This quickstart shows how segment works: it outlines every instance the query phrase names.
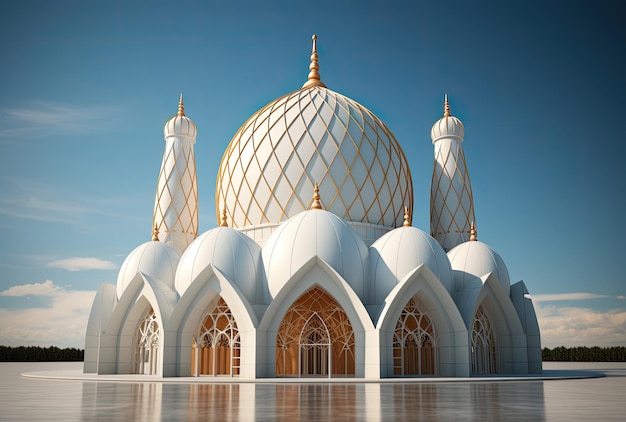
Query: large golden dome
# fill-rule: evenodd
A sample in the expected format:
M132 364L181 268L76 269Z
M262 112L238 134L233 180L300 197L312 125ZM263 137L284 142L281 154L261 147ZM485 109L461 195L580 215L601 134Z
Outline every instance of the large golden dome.
M360 104L328 88L319 80L315 37L309 79L303 88L274 100L252 115L236 133L225 152L220 165L216 186L216 214L219 221L224 210L233 227L241 229L271 227L309 208L315 183L319 183L319 191L323 207L355 226L363 238L372 240L385 231L402 225L405 205L412 215L413 198L412 180L406 157L394 136L380 119ZM267 238L268 232L260 237Z

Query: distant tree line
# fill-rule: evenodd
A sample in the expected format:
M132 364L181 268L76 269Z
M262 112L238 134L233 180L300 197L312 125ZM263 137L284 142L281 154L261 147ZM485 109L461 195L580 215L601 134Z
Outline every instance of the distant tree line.
M16 347L4 346L0 346L0 362L11 362L64 361L84 361L84 350L73 348L66 348L62 349L55 346L46 347L32 346L22 346Z
M542 349L542 360L547 361L587 362L626 362L626 346L604 347L567 347L561 346L552 349L546 348Z
M546 347L542 349L542 361L550 361L589 362L626 362L626 346L602 347L568 347L561 346L551 349ZM84 350L73 348L66 348L62 349L55 346L44 347L36 346L22 346L16 347L4 346L0 346L0 362L37 361L84 361Z

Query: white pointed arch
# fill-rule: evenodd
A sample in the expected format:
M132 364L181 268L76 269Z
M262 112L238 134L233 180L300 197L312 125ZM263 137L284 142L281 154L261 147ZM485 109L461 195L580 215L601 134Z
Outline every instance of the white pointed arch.
M225 301L237 323L241 341L241 360L240 377L245 378L254 378L256 361L256 336L255 332L258 322L253 308L235 284L231 282L225 274L210 264L195 277L179 300L172 314L168 325L165 330L166 356L168 364L164 369L164 376L191 376L191 345L198 325L209 308L215 305L220 297Z
M133 373L135 340L141 320L147 316L151 309L154 313L154 319L160 330L161 340L159 344L158 361L155 366L157 375L162 375L163 361L163 330L170 316L176 300L176 294L167 285L140 272L135 275L116 304L101 339L98 367L98 373L104 374L121 373Z
M327 263L319 257L313 257L298 269L294 273L277 294L265 313L259 325L259 342L264 341L263 347L259 347L259 353L264 352L258 359L258 376L276 377L276 338L279 327L285 315L293 303L306 292L315 287L319 287L332 297L347 316L353 328L355 339L355 377L378 378L378 357L376 353L368 353L373 348L379 347L375 337L375 328L367 311L358 296L346 281Z
M463 316L468 329L469 339L471 343L473 321L481 305L494 332L496 343L496 366L499 373L523 374L528 372L528 358L526 338L523 328L514 306L494 272L481 277L483 283L480 289L475 290L471 308L467 307Z
M106 327L117 302L116 286L104 281L101 285L94 298L86 329L85 342L85 348L83 373L97 373L99 359L101 337Z
M511 285L511 299L519 317L526 336L528 355L528 369L529 373L542 373L541 337L535 309L527 288L523 280Z
M445 376L469 376L468 340L467 331L462 318L450 295L443 285L426 265L422 264L404 277L388 295L377 319L377 327L380 337L381 377L393 376L393 337L396 324L405 306L411 298L418 298L424 305L424 310L433 324L438 338L439 358L439 374Z

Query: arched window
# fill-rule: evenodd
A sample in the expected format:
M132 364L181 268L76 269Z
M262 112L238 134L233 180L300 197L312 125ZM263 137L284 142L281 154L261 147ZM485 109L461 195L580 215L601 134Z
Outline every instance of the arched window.
M201 375L227 375L232 376L240 374L240 354L241 346L239 333L236 322L229 308L221 297L214 309L204 317L197 331L198 340L194 337L192 341L192 374Z
M303 294L289 309L285 315L278 329L276 341L276 376L309 376L354 375L355 370L354 345L354 331L346 314L330 295L320 288L316 287Z
M330 339L330 335L328 329L317 313L313 314L306 323L301 333L299 345L300 351L300 371L301 375L329 375L330 357L329 351L331 346Z
M438 371L437 345L434 328L428 315L419 308L416 300L412 298L405 306L397 322L393 340L393 353L394 375L436 375Z
M497 366L496 345L494 331L482 305L479 305L472 325L471 348L471 352L472 374L484 374L497 373Z
M159 328L156 316L152 308L151 308L146 316L141 320L136 337L135 350L135 373L151 375L157 373L159 338L160 340Z

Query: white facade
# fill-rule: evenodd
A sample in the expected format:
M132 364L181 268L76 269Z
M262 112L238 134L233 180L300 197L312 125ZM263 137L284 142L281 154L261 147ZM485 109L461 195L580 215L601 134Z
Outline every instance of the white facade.
M249 379L265 377L350 377L371 379L413 376L464 376L487 373L541 373L540 335L533 306L522 281L510 286L508 271L500 255L474 237L445 253L440 240L410 225L413 196L411 175L403 151L387 127L363 106L326 88L320 79L314 40L309 77L303 88L274 101L251 117L236 134L224 154L216 185L216 212L223 224L198 236L190 228L179 241L165 210L172 206L186 227L197 227L197 204L194 162L195 125L181 112L166 124L166 148L157 190L153 241L141 245L130 254L121 267L116 287L104 282L94 301L86 336L84 372L153 374L163 376L228 376ZM185 202L178 202L175 195L162 204L163 192L184 192ZM171 168L190 175L193 167L193 178L173 178ZM184 154L172 154L177 145L184 149Z

